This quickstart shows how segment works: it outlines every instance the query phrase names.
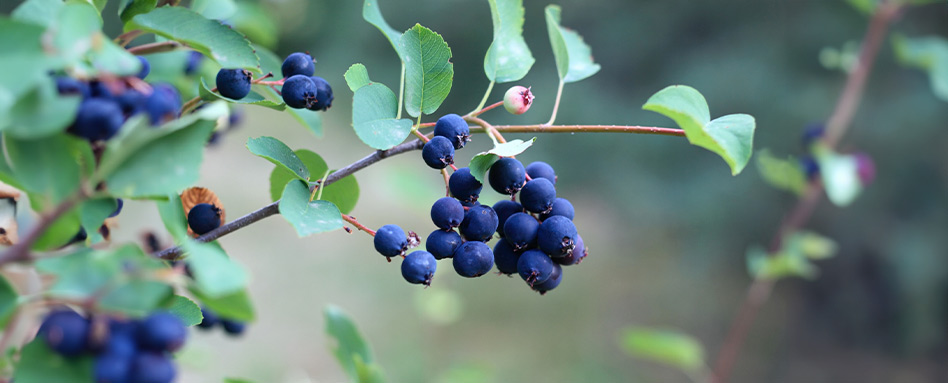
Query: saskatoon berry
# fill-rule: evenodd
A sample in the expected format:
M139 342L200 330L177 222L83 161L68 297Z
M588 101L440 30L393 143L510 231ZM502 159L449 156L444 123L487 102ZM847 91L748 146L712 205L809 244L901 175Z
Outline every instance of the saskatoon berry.
M471 203L476 202L483 185L472 175L468 167L464 167L459 169L453 173L449 179L449 189L453 197L463 202L467 202Z
M402 255L408 248L408 241L405 232L399 226L390 224L378 229L374 237L374 245L376 250L385 257L392 257Z
M124 92L115 98L115 100L119 105L123 113L126 118L138 113L143 109L147 97L143 94L133 89L129 89Z
M819 165L816 161L812 156L805 156L799 159L800 165L806 176L808 180L812 181L817 178L820 174L820 170Z
M150 72L150 64L148 60L141 56L136 56L139 60L141 63L141 68L139 72L136 76L140 79L144 79Z
M181 104L180 96L177 90L172 86L165 84L154 85L152 93L145 101L144 108L150 118L151 125L157 125L170 119L177 117Z
M212 328L220 322L220 318L212 311L206 307L202 307L201 310L203 317L202 322L196 325L200 329L206 330Z
M422 155L424 162L430 167L434 169L442 169L454 163L454 158L455 150L451 142L446 138L439 136L435 136L423 146Z
M434 131L434 136L441 136L451 140L455 149L460 149L464 147L466 142L470 141L470 131L467 122L460 116L456 114L448 114L438 119L435 126Z
M553 169L550 165L544 162L540 161L536 161L527 165L526 169L526 173L530 176L531 179L545 178L555 185L557 178Z
M520 192L520 201L524 208L532 212L541 214L549 212L556 198L556 192L555 188L551 182L545 178L535 178L526 183Z
M221 210L212 204L203 203L194 206L188 213L188 223L192 231L199 235L205 234L217 228L221 225Z
M493 249L494 261L498 271L504 274L510 275L518 272L517 265L520 255L514 251L514 249L507 240L500 240L495 245Z
M315 60L309 54L301 52L297 52L288 55L282 64L281 69L284 78L288 78L297 75L312 76L315 72Z
M512 215L524 211L522 205L514 201L506 200L501 200L493 205L493 208L498 216L498 233L502 238L505 235L503 229L507 219Z
M524 213L517 213L510 216L505 223L504 228L505 238L512 246L514 250L519 251L536 244L540 223L531 215Z
M430 213L431 219L436 226L442 229L447 230L459 226L464 217L465 213L463 206L455 199L448 197L442 197L433 204Z
M818 140L822 138L825 130L825 124L817 122L809 124L805 127L803 133L801 137L801 142L804 147L808 147L814 143Z
M85 98L90 98L90 92L89 85L82 81L66 76L55 77L57 92L61 95L79 95Z
M104 98L108 99L114 97L112 92L105 82L94 80L89 83L90 97L95 98Z
M577 234L577 230L573 223L568 218L560 216L554 216L542 222L538 231L538 243L540 250L552 257L563 257L568 255L573 251Z
M317 89L316 96L316 100L307 108L316 111L324 111L330 108L333 100L334 99L331 87L325 79L317 76L310 77Z
M133 322L110 320L108 338L102 346L100 351L104 354L110 354L129 358L137 352L138 346L135 338L137 325Z
M429 287L437 267L437 261L431 253L424 251L414 251L406 256L401 266L401 272L404 279L410 283L415 284L423 284Z
M116 200L117 206L114 212L109 215L109 218L115 217L121 213L124 204L123 199L119 198L117 199Z
M225 319L222 319L220 322L226 334L233 336L237 336L242 334L246 328L246 323L242 322Z
M563 274L562 273L562 267L558 264L553 264L553 271L550 277L544 282L532 285L532 289L538 292L542 295L551 290L557 287L561 283Z
M88 320L74 311L67 309L51 312L45 319L40 329L40 334L50 348L64 356L71 357L76 356L83 352L87 347L87 340L90 333L90 324Z
M489 183L494 190L501 194L513 195L522 188L526 180L526 172L521 162L513 158L501 158L491 166L489 172L488 177Z
M154 351L165 351L172 352L178 350L184 345L187 335L187 330L184 323L177 317L169 312L160 311L154 313L143 319L138 328L136 335L138 343L142 348Z
M461 276L471 278L480 276L489 272L493 266L493 254L489 246L483 242L472 241L461 244L456 251L453 257L453 265L457 273Z
M575 238L575 246L573 250L568 256L562 257L553 258L554 263L565 266L579 264L588 254L588 252L584 245L583 239L578 233Z
M82 101L79 107L74 124L70 129L71 133L91 141L107 140L115 135L121 127L124 121L124 115L118 103L109 99L93 98Z
M513 86L505 92L504 101L504 106L507 111L512 114L517 115L523 114L529 109L532 104L534 97L530 89L522 86Z
M287 106L298 109L311 107L317 100L318 89L310 77L303 75L294 75L285 81L282 88L282 97Z
M463 242L461 236L456 232L452 230L447 231L443 230L434 230L428 237L426 241L426 250L432 254L437 259L451 258L458 247Z
M199 68L204 56L202 53L195 51L190 51L189 53L184 71L185 74L188 75L194 74Z
M216 82L218 90L222 96L236 100L242 99L248 95L251 89L252 75L249 71L240 68L234 69L223 68L217 73Z
M133 355L125 356L106 353L95 358L93 369L93 375L95 383L124 383L129 381L129 375L131 371L131 367Z
M533 249L523 252L518 261L517 269L519 274L531 287L544 282L548 280L553 273L554 265L549 256L538 250Z
M553 203L551 211L540 215L541 220L545 220L552 216L562 216L572 220L574 219L574 208L572 204L566 199L562 198L556 198Z
M498 226L498 217L491 207L484 205L472 206L466 213L459 227L460 232L467 241L480 241L485 242L491 239Z
M168 355L162 353L152 352L144 352L136 355L132 361L131 371L129 381L137 383L169 383L173 381L176 375L176 369L174 364Z

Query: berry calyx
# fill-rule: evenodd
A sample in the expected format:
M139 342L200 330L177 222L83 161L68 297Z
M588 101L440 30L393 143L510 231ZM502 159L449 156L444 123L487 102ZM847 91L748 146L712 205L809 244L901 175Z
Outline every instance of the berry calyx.
M558 264L553 264L553 271L550 276L546 281L541 283L535 284L532 287L533 290L538 292L542 295L544 295L549 291L556 288L561 283L563 274L562 271L562 267Z
M382 227L377 230L373 240L375 249L382 255L388 258L403 255L408 249L408 240L404 232L399 226L390 224Z
M552 216L562 216L567 218L573 220L575 215L575 211L573 206L567 199L561 198L556 198L552 206L551 210L547 213L541 214L540 217L541 220L545 220Z
M418 250L408 254L402 263L401 268L401 272L406 281L413 284L422 284L426 286L430 286L432 279L437 268L437 261L432 253Z
M449 197L442 197L433 203L430 213L431 219L436 226L444 230L449 230L460 225L464 218L465 212L463 206L456 199Z
M529 88L521 86L514 86L506 91L504 98L504 107L510 114L519 115L525 113L530 107L535 97Z
M234 69L223 68L217 74L216 79L216 83L219 93L223 96L231 99L238 100L247 96L251 90L252 74L248 71L240 68Z
M450 140L441 136L436 136L423 145L422 156L425 164L434 169L442 169L454 163L455 150L453 145Z
M448 114L438 119L434 129L434 135L444 137L450 140L454 146L455 149L459 149L463 148L466 142L470 141L470 131L467 122L460 116L456 114Z
M554 262L560 265L566 266L578 264L586 257L588 256L588 249L584 245L583 239L578 233L575 238L575 246L573 250L569 255L562 257L552 258Z
M462 243L455 252L452 262L456 272L461 276L471 278L478 277L489 272L493 266L494 260L494 255L489 246L483 242L475 241Z
M284 78L288 78L296 75L313 76L315 72L315 61L311 55L301 52L296 52L287 56L280 67Z
M505 158L498 159L489 169L488 178L489 183L494 190L501 194L513 195L521 189L526 181L526 172L521 162L513 158Z
M193 206L188 213L188 222L189 226L193 232L199 235L203 235L217 228L221 225L221 210L212 204L204 203Z

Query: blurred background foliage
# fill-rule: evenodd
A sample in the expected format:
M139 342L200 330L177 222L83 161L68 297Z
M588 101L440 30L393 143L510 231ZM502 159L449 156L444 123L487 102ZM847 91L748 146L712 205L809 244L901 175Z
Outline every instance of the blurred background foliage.
M198 333L181 359L186 371L181 382L218 381L225 376L239 376L262 382L338 382L346 379L327 346L321 308L333 302L354 316L391 382L665 382L688 381L681 373L647 362L630 362L618 339L628 325L679 329L700 339L712 359L750 282L745 265L745 250L768 241L795 197L769 188L753 168L733 178L721 159L678 138L611 134L544 135L519 159L552 163L559 175L558 192L577 206L576 222L592 254L581 266L568 268L561 287L541 298L518 279L490 275L473 280L459 278L445 262L429 290L403 282L397 265L375 254L370 237L340 231L299 240L284 221L272 218L221 240L223 247L253 272L251 291L260 317L243 339ZM782 282L756 322L735 371L734 382L904 382L945 380L948 375L948 197L948 104L933 97L925 74L898 66L889 44L881 54L850 134L842 141L841 151L868 151L877 163L879 178L852 206L841 210L824 201L808 228L837 240L840 255L821 263L817 280ZM799 138L805 124L824 120L832 111L846 74L833 67L835 51L847 52L862 36L868 20L843 0L764 1L736 0L593 1L562 0L563 25L581 32L603 70L589 80L567 85L557 123L674 125L664 117L639 109L648 96L670 84L692 85L707 97L713 116L747 112L757 118L756 149L769 148L778 156L803 153ZM323 117L324 137L316 138L285 114L259 108L246 109L245 124L208 150L200 183L218 193L231 218L269 203L267 182L272 165L251 155L244 147L247 138L268 135L319 153L336 169L371 152L351 130L351 94L341 76L352 63L365 63L373 79L397 89L399 69L396 55L379 32L361 19L362 1L300 0L242 1L230 23L282 56L295 51L310 51L317 60L317 74L332 83L337 101ZM442 34L453 50L454 89L438 113L466 113L478 103L487 85L482 62L492 34L488 2L467 0L382 0L380 5L390 25L402 31L418 22ZM394 222L425 237L433 228L428 218L429 204L443 193L441 176L423 165L418 152L393 158L357 174L363 194L353 214L371 228ZM521 117L494 110L483 116L494 124L546 122L554 100L557 78L543 19L544 2L526 1L525 37L538 62L521 84L534 87L535 106ZM908 36L948 35L948 6L941 4L908 10L892 29ZM143 231L162 229L154 204L129 202L115 241L137 241ZM490 146L486 137L477 136L469 148L458 153L460 164ZM111 1L104 13L109 36L121 33L115 12L118 1ZM481 200L492 203L502 197L486 190ZM3 1L0 10L7 14L19 1ZM490 100L499 100L508 85L500 85Z

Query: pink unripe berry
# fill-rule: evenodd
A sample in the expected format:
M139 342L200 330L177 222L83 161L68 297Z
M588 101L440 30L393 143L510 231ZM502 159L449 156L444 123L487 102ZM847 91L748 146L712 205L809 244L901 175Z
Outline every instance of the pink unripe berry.
M868 154L864 153L856 153L854 155L856 162L858 176L863 186L868 186L875 178L876 174L876 170L874 162Z
M534 97L530 89L522 86L513 86L505 93L504 102L504 106L507 111L513 114L518 115L525 113L529 109L532 104Z

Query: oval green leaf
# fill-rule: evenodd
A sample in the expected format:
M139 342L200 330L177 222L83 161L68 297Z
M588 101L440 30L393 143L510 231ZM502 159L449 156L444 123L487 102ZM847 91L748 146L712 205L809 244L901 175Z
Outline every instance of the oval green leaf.
M591 49L577 32L564 28L560 25L561 19L561 10L559 6L549 5L545 10L547 28L559 76L562 82L567 83L579 81L594 75L601 69L600 65L595 63L591 53Z
M288 183L285 188L279 204L280 213L296 230L300 237L326 232L343 228L343 221L339 209L331 202L319 200L310 202L310 191L304 182L293 180Z
M646 359L661 363L687 371L696 371L704 366L704 350L701 344L692 337L677 331L636 327L632 327L624 330L621 337L621 344L627 353L632 357Z
M249 138L246 146L252 153L267 160L276 165L280 166L293 173L299 179L303 181L309 181L310 175L310 171L307 167L287 145L272 137L265 136L257 138Z
M403 58L405 65L405 106L408 113L414 117L435 112L448 95L451 89L454 74L453 65L450 61L452 55L451 50L441 36L431 30L417 24L402 35L399 44L400 48L404 53Z
M489 0L493 24L494 37L484 61L484 69L488 79L501 83L517 81L525 77L535 62L534 58L523 37L524 11L522 0Z
M325 187L320 198L335 204L342 213L350 213L354 208L359 197L360 190L354 175L349 175ZM283 167L275 167L270 176L270 194L272 202L279 200L287 183L296 177ZM308 150L302 149L294 152L312 174L325 174L329 167L320 155Z
M358 89L354 94L352 117L354 129L357 135L366 145L379 150L387 150L404 141L410 133L413 124L411 120L405 119L396 119L397 111L397 100L395 94L387 87L380 83L372 83Z

